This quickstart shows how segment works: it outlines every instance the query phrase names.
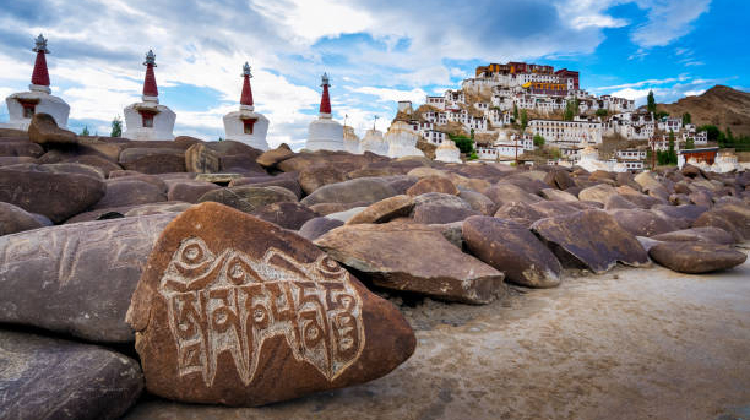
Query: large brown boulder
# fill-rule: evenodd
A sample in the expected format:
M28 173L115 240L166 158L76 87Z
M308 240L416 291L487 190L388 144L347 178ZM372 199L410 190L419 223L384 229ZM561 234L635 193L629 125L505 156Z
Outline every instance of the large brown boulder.
M711 227L701 227L689 229L679 230L653 236L649 237L654 240L666 242L705 242L723 245L731 245L735 243L733 236L728 232L722 229Z
M162 202L167 200L167 195L163 189L153 184L144 181L132 179L115 179L106 181L106 192L104 196L94 207L94 209L135 206L141 204Z
M562 267L552 252L524 226L510 221L484 216L475 216L464 220L462 227L463 240L469 252L480 260L486 263L505 274L505 281L531 287L553 287L560 284L562 272Z
M254 406L298 397L309 393L359 384L385 375L410 357L416 345L413 331L397 309L389 302L371 293L355 278L306 239L262 220L216 203L203 203L181 214L163 232L153 250L132 300L127 319L137 332L136 349L141 359L147 388L153 394L178 401Z
M385 224L369 224L347 225L332 230L315 241L331 258L357 271L364 278L378 286L394 290L407 291L430 296L438 299L476 304L488 303L506 293L502 273L466 254L446 240L441 233L434 229L419 225L389 223Z
M723 229L731 233L737 242L750 239L750 211L746 206L730 205L714 208L701 214L691 225L693 227L715 227Z
M344 225L342 221L335 219L330 219L326 217L317 217L306 222L299 230L299 235L311 241L313 241L334 228Z
M54 173L42 170L21 170L1 169L0 174L0 201L13 204L31 213L36 213L44 215L55 223L59 223L78 213L82 212L96 203L105 195L105 185L102 180L83 175L66 173Z
M280 146L275 149L271 149L262 153L256 160L257 163L266 168L273 168L280 162L291 157L295 156L294 152L292 151L286 143L282 143Z
M536 195L529 193L519 186L507 184L502 184L488 187L483 193L500 207L513 202L522 202L528 204L543 200L542 198Z
M535 222L540 219L547 217L545 213L532 207L530 205L523 202L511 202L501 207L495 212L494 217L500 219L504 219L515 220L516 222L528 227Z
M186 172L185 159L185 150L180 148L152 147L132 147L122 151L118 162L124 169L137 171L146 174L161 174L173 172Z
M346 172L332 167L316 167L300 171L299 176L299 183L303 191L308 195L320 187L345 181L348 179Z
M207 146L206 143L195 143L184 152L185 166L187 171L201 173L213 173L221 171L220 162L220 157L218 153Z
M664 205L660 205L651 209L652 212L662 217L671 221L681 229L688 229L700 216L700 215L709 210L705 207L693 205L676 206Z
M251 185L260 187L265 186L276 186L283 187L291 191L299 198L302 194L302 190L298 181L297 173L283 173L275 176L268 175L248 177L244 177L234 180L229 183L230 187L247 185Z
M586 188L579 192L578 197L581 201L591 201L606 204L607 199L611 196L619 194L613 186L605 184L601 184Z
M3 402L0 411L3 419L24 420L53 419L108 420L118 419L137 401L143 386L143 377L138 362L115 351L93 345L76 343L64 340L46 338L33 334L5 331L0 330L0 352L4 366L0 371L0 394Z
M429 176L421 179L407 190L407 195L412 196L418 196L426 193L435 192L453 195L458 195L458 190L452 182L447 178L436 176Z
M303 204L310 206L319 203L342 203L365 202L376 202L386 198L398 195L395 189L384 179L375 177L373 178L360 178L329 185L324 186L317 189L311 194L302 200Z
M550 186L559 190L565 190L571 187L575 186L575 182L570 175L569 171L562 169L554 169L549 171L544 178L544 182Z
M579 212L563 216L541 219L531 226L532 231L550 248L564 266L578 268L587 268L596 273L608 272L618 262L633 266L644 266L648 264L648 256L634 235L623 229L612 216L601 210L584 210Z
M70 158L63 160L58 163L77 164L81 164L97 168L99 170L107 177L111 171L119 170L123 169L119 165L105 158L94 155L84 155Z
M29 230L41 228L47 225L43 222L39 216L33 215L21 208L9 203L0 202L0 235L7 235Z
M208 202L213 202L220 203L247 213L250 213L269 204L281 202L298 202L297 196L286 188L274 186L263 187L247 186L240 186L238 187L228 187L217 190L209 191L199 198L199 203Z
M621 227L630 233L636 236L651 236L679 230L681 228L669 219L664 218L655 213L648 210L640 209L614 209L606 211L614 217L614 218Z
M345 223L350 224L356 224L369 223L373 224L380 223L386 223L396 218L404 217L408 217L411 213L414 207L415 203L413 198L405 195L400 195L387 198L371 205L361 212L355 215Z
M746 253L736 250L731 246L700 242L684 242L666 242L660 243L650 248L649 254L654 261L676 272L696 274L711 272L733 268L745 262L747 258Z
M0 237L0 322L34 326L97 342L128 342L134 339L133 331L124 321L129 299L134 290L152 247L161 231L176 215L172 214L56 226Z
M35 113L28 128L28 135L31 142L42 144L53 143L60 143L75 144L77 137L72 131L61 129L51 115L43 113Z
M302 204L297 202L279 202L269 204L253 211L253 215L261 219L278 225L286 229L294 230L298 230L308 221L315 218L320 217L320 215Z
M220 189L221 187L212 183L204 181L184 180L177 181L170 181L168 184L168 188L167 197L169 201L179 201L191 203L197 203L202 195L208 192Z
M493 215L497 209L496 204L485 195L475 191L461 190L459 193L459 197L464 201L471 206L472 209L486 215Z
M0 142L0 157L27 157L38 158L44 154L43 148L38 144L30 142Z

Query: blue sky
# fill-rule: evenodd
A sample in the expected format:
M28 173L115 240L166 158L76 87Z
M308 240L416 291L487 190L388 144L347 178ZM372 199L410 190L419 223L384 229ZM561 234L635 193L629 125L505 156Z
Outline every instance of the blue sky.
M49 39L49 63L53 92L71 104L70 128L78 132L87 124L91 133L108 134L112 120L126 105L138 101L144 73L141 63L148 48L156 52L160 101L177 112L175 134L215 139L223 135L221 116L238 107L241 65L248 60L253 68L252 88L257 110L270 117L269 143L274 146L284 141L297 148L305 142L308 123L317 116L321 72L331 73L334 116L362 133L378 115L377 127L383 131L394 116L396 100L409 99L422 104L425 94L441 94L444 89L459 87L462 79L473 75L473 68L488 62L528 61L581 71L581 86L594 94L613 94L643 102L650 88L660 102L672 102L686 95L697 95L719 82L746 91L750 86L750 57L745 46L750 2L743 0L475 0L471 2L395 0L216 0L48 0L42 8L37 1L17 0L3 4L0 18L0 97L27 89L34 61L33 40L40 31ZM7 120L7 109L1 106L0 121Z

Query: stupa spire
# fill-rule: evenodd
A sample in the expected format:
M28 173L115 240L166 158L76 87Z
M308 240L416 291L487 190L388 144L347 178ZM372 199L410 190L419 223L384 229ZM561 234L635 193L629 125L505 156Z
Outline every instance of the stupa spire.
M154 73L153 68L156 67L155 59L155 55L152 50L149 50L143 63L143 65L147 67L146 75L142 92L144 99L147 97L154 98L158 98L158 90Z
M46 61L45 54L49 54L50 52L47 48L47 40L40 33L36 40L36 44L32 51L37 52L37 56L32 75L31 83L34 85L49 87L50 83L48 69Z
M330 86L328 74L326 72L322 77L322 82L321 87L323 87L322 95L321 100L320 107L319 112L320 110L321 117L326 117L330 118L331 114L331 104L328 89L329 85Z
M252 76L250 67L248 62L245 62L242 75L240 76L244 78L240 101L241 106L252 106L254 105L252 96L252 92L250 83L250 79Z

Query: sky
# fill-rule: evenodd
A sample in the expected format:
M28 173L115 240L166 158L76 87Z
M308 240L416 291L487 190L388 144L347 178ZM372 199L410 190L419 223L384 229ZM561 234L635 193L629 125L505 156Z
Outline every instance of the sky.
M238 109L243 62L249 61L253 75L251 82L256 109L270 119L268 142L272 148L284 141L297 150L305 144L308 123L317 117L320 98L320 75L329 72L334 118L353 127L359 135L374 125L384 131L394 117L397 100L412 100L417 107L429 95L442 95L447 88L459 88L462 79L473 76L475 67L491 62L524 61L580 71L581 87L596 95L611 94L644 103L648 91L653 89L657 102L669 103L687 95L698 95L717 83L748 91L750 87L750 58L746 45L750 0L477 0L469 1L359 0L46 0L42 8L37 0L3 1L0 18L0 97L28 90L35 57L33 40L41 32L48 40L48 61L53 93L72 105L68 128L79 133L85 125L91 134L109 135L112 121L129 104L139 102L145 71L142 63L149 48L156 54L159 100L176 112L175 135L189 135L212 141L223 135L222 115ZM4 102L0 108L0 122L9 119Z

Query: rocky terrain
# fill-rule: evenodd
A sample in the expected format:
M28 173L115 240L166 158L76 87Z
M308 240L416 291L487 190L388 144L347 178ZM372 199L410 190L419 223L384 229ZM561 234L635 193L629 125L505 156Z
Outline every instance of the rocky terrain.
M724 132L728 127L736 135L743 135L750 136L750 93L737 90L724 85L716 85L700 95L683 98L672 104L657 104L657 111L665 111L674 116L681 116L686 112L690 113L693 123L699 126L704 125L714 125Z
M709 418L748 401L750 367L741 362L747 352L747 251L743 246L750 237L750 172L712 173L693 167L631 174L540 166L531 168L484 164L444 164L423 158L391 160L374 154L354 155L341 152L294 152L285 146L263 152L233 141L207 142L184 136L172 142L132 142L121 138L83 137L59 129L42 114L36 115L28 132L0 130L0 419L231 418L338 418L350 416L412 418L598 418Z

